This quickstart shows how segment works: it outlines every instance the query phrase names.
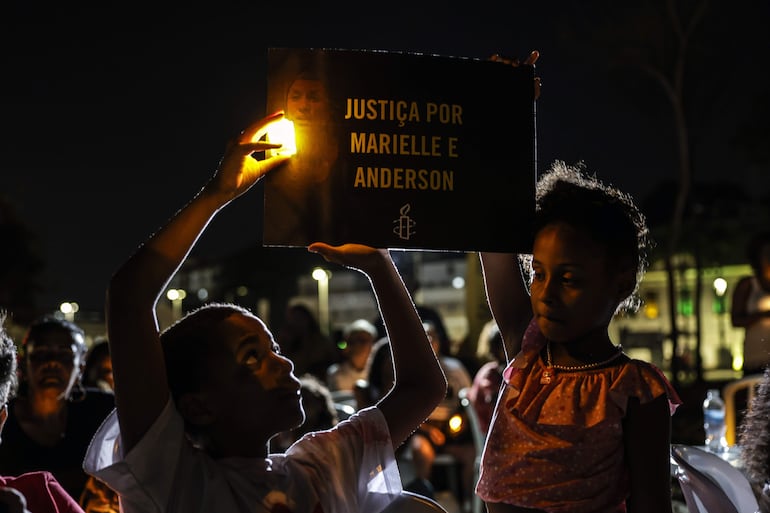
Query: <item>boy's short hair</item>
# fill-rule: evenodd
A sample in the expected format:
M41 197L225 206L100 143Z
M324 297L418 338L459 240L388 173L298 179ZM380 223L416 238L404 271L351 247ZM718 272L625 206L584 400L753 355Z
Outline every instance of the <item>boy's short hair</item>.
M604 183L586 171L582 162L572 167L557 160L548 171L539 178L536 187L536 210L534 228L534 234L550 223L561 222L584 231L607 250L608 262L616 262L619 270L633 267L636 271L636 282L633 292L619 305L619 309L635 310L640 302L637 296L638 285L648 266L648 250L653 247L645 217L638 208L630 195Z
M192 311L161 332L160 339L164 355L168 383L171 394L176 402L182 394L199 392L209 375L208 360L213 351L220 343L221 333L218 326L235 313L255 317L251 311L236 304L224 303L209 303Z

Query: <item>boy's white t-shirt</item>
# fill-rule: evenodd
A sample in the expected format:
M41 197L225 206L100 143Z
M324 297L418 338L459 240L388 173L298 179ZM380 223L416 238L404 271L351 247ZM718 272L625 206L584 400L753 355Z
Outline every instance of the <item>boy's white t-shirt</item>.
M116 410L109 415L93 438L84 461L84 470L104 482L119 493L122 513L264 512L279 513L378 513L402 493L401 481L386 421L379 409L372 407L362 410L330 430L306 435L283 453L270 455L266 458L233 458L213 459L186 441L183 420L170 399L162 413L139 443L126 455L122 454Z

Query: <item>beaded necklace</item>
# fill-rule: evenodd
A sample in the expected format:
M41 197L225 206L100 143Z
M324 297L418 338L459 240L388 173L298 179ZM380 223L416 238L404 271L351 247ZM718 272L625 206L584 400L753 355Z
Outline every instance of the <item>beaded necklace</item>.
M617 350L614 355L603 361L581 365L573 366L555 365L552 363L552 359L550 347L550 341L547 341L546 346L546 368L543 372L542 376L540 380L540 384L550 384L555 376L555 370L576 371L581 370L585 370L600 367L610 363L622 355L622 346L617 346Z

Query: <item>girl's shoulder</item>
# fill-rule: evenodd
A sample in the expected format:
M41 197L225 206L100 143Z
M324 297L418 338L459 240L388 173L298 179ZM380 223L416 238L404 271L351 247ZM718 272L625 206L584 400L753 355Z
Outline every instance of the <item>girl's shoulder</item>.
M647 361L630 358L624 355L624 361L622 361L610 387L610 392L616 398L616 402L621 402L625 404L628 399L632 397L638 399L641 404L646 404L663 395L667 395L672 416L676 409L682 402L676 391L665 374L655 365Z

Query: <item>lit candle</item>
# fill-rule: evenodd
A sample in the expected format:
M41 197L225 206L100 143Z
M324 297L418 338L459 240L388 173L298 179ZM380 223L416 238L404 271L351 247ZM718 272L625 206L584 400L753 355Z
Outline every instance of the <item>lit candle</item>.
M293 122L284 118L270 125L267 131L267 141L273 143L279 143L283 145L279 148L268 150L267 156L282 155L293 155L297 152L295 135Z

